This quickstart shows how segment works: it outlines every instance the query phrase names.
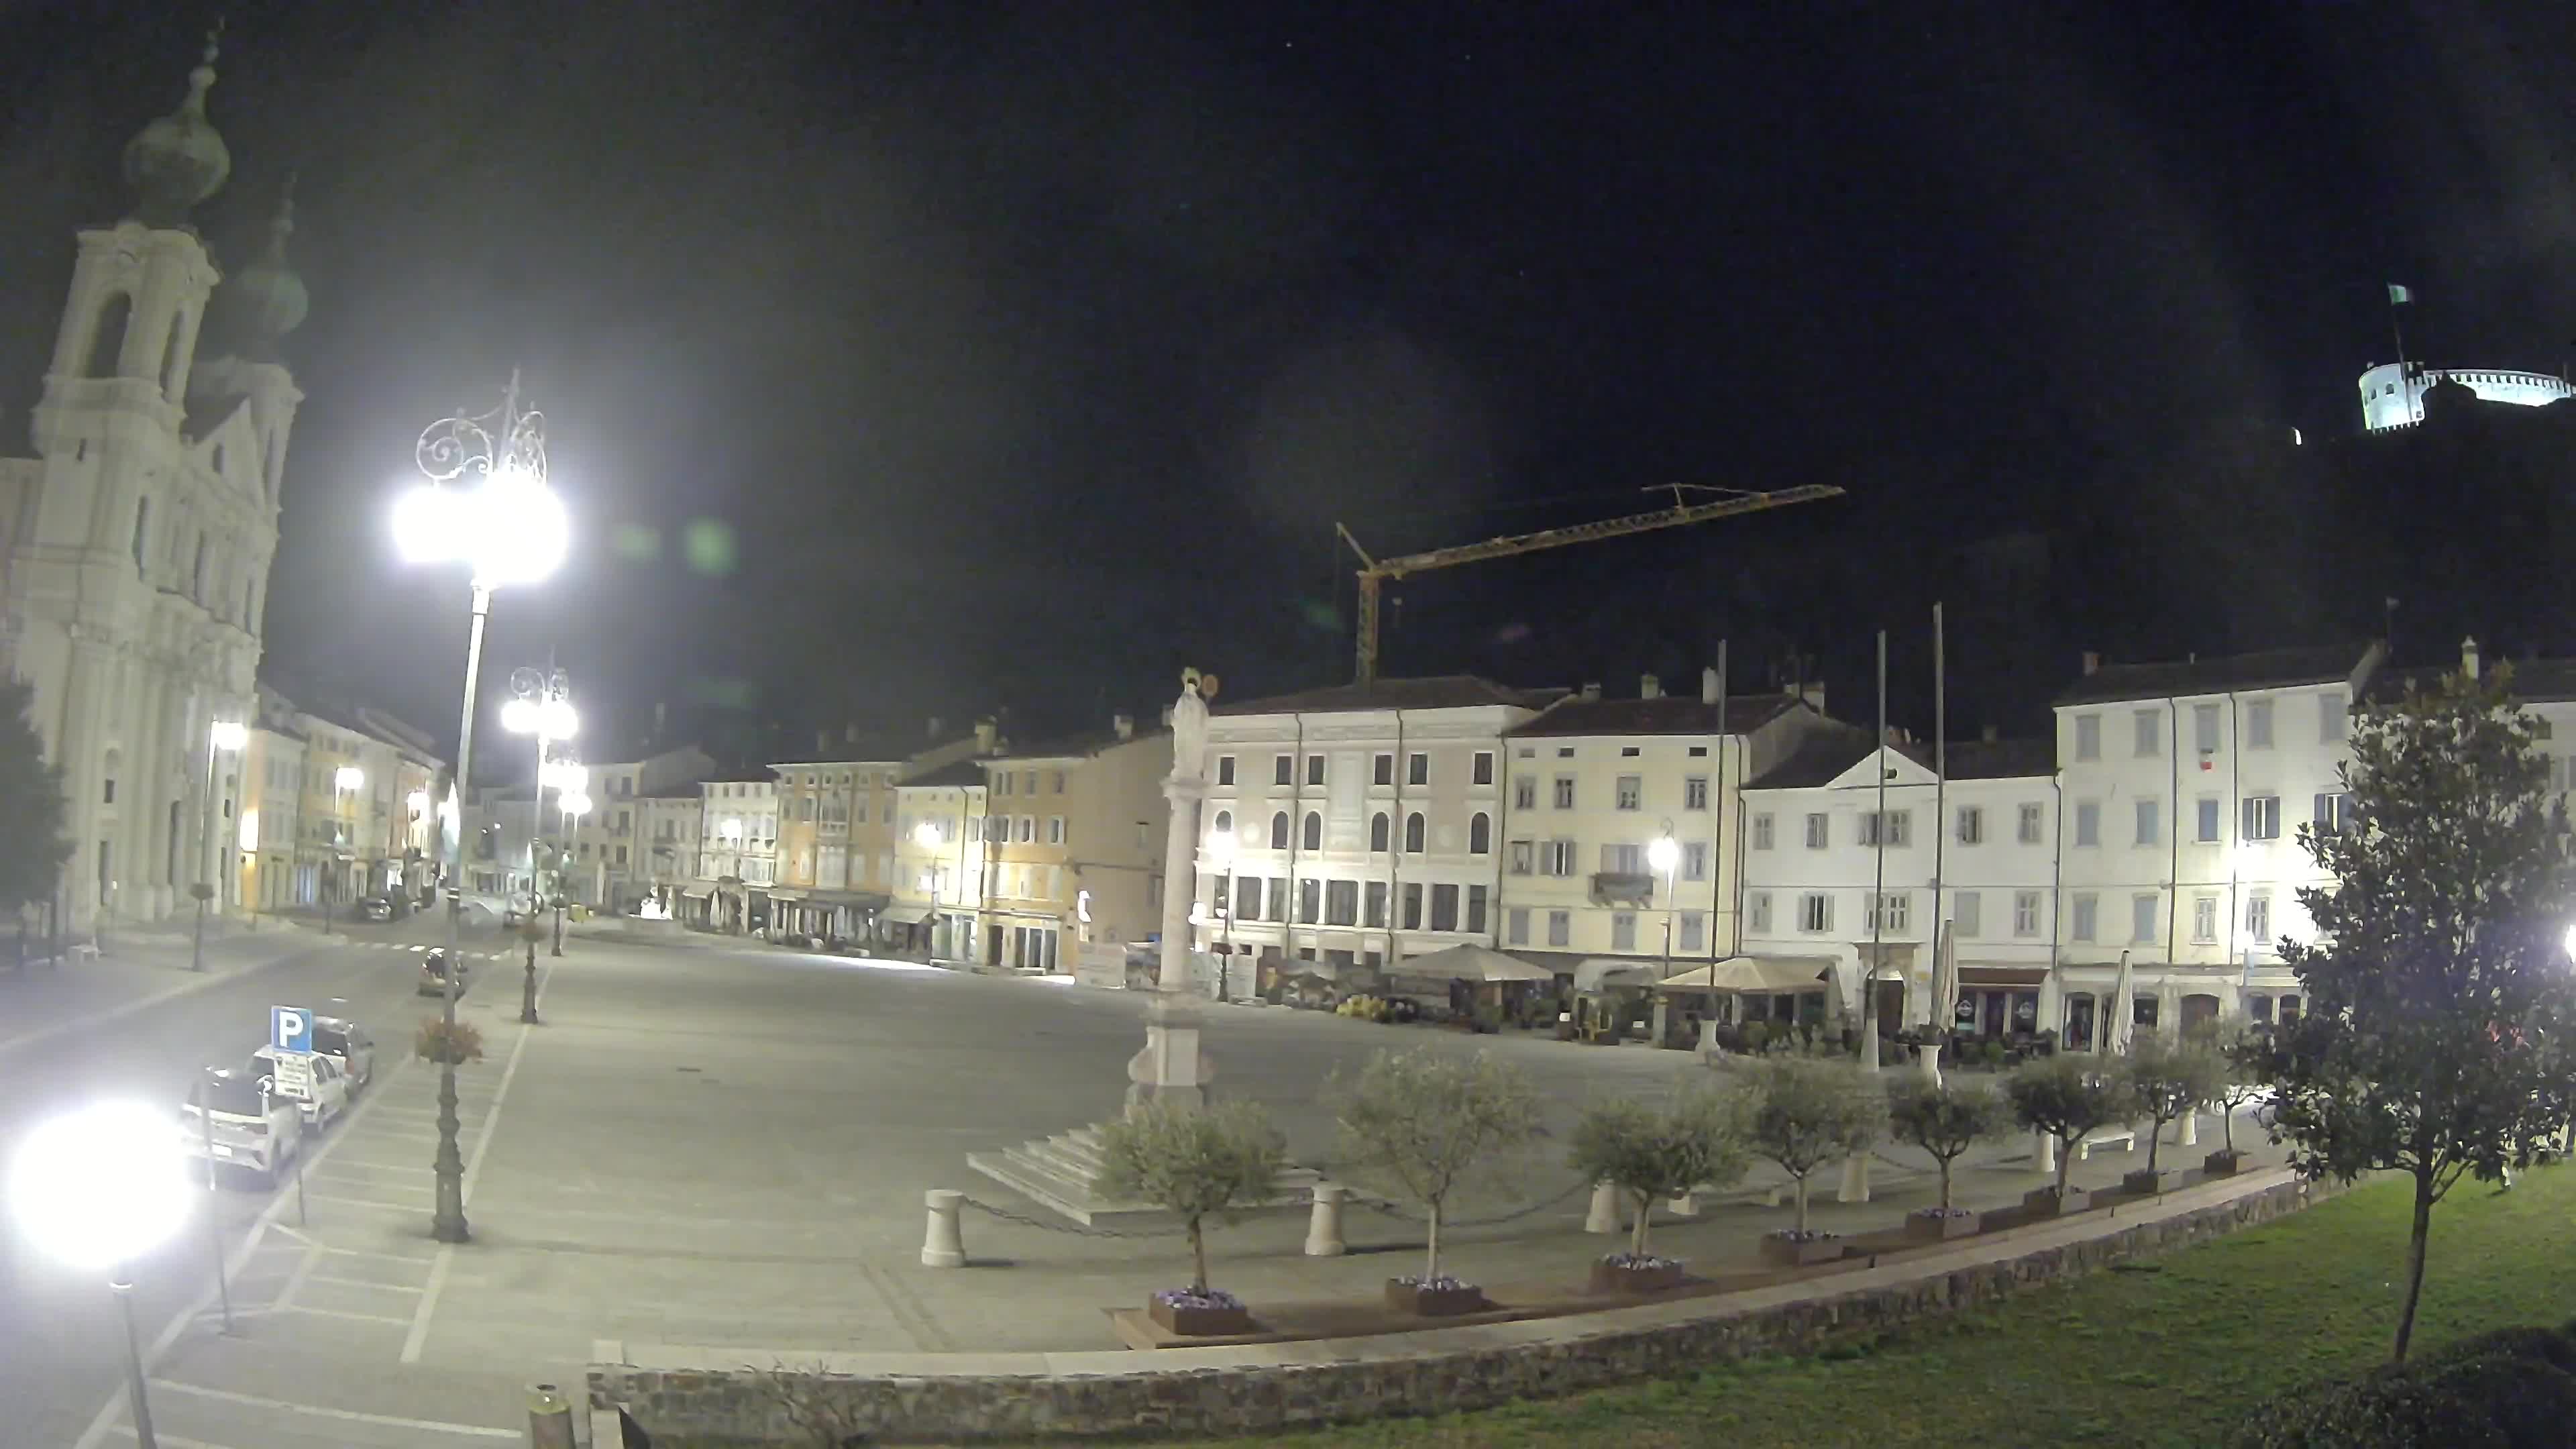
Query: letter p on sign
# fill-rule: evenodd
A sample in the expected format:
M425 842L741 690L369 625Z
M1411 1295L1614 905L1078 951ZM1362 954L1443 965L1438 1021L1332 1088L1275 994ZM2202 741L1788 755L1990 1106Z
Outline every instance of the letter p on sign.
M272 1025L270 1045L281 1052L307 1053L311 1051L312 1014L304 1008L288 1006L272 1006Z

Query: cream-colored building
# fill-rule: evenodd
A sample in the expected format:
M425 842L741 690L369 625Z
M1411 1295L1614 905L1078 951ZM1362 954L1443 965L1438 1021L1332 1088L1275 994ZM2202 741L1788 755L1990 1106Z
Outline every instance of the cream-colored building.
M561 837L570 841L573 860L563 876L569 898L594 909L617 915L632 914L652 888L653 876L646 837L639 825L640 798L700 782L715 771L711 757L692 745L658 751L638 759L589 766L588 791L593 807ZM548 823L550 832L560 830L560 821Z
M1498 801L1492 831L1499 842L1502 946L1554 965L1586 986L1618 973L1642 982L1668 957L1679 968L1740 953L1745 935L1738 913L1744 844L1741 797L1744 784L1793 754L1804 741L1834 729L1821 713L1822 691L1725 697L1713 668L1690 695L1666 695L1656 677L1646 676L1634 698L1603 698L1595 686L1559 701L1506 733L1508 788ZM1673 841L1669 870L1654 867L1656 841Z
M902 776L896 787L895 877L890 904L880 916L898 945L941 959L970 960L977 941L976 925L984 904L985 843L979 838L989 799L984 768L981 761L967 757Z
M722 776L703 782L698 880L683 896L683 919L715 930L733 932L767 929L770 921L768 891L776 882L778 784L772 771L759 771Z
M1041 972L1070 971L1081 943L1138 943L1160 931L1163 852L1169 809L1162 787L1171 770L1173 742L1169 729L1138 731L1133 716L1121 714L1103 732L1008 750L980 762L987 773L986 814L982 823L986 879L980 960L989 965Z
M991 730L943 741L933 719L928 743L864 737L854 725L836 742L827 734L818 735L814 755L773 765L779 784L778 882L772 894L780 931L807 937L847 941L874 940L881 913L894 902L899 780L907 774L966 758L991 747Z
M262 683L239 776L247 783L239 814L223 822L235 877L231 899L268 911L326 907L339 910L370 894L413 900L431 884L437 867L436 814L431 797L444 770L427 737L383 712L359 706L303 704Z

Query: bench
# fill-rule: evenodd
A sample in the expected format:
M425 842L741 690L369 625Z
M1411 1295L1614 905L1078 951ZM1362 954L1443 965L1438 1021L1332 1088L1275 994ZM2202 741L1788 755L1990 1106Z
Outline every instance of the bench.
M2136 1133L2134 1127L2121 1127L2101 1130L2079 1141L2076 1145L2076 1161L2088 1161L2092 1151L2098 1147L2107 1148L2115 1142L2122 1151L2134 1151Z

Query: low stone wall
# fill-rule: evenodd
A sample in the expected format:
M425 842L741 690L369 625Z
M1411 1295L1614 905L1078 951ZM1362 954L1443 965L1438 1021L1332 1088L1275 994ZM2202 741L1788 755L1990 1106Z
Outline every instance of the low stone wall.
M593 1406L624 1406L663 1449L718 1449L803 1443L790 1426L788 1403L832 1405L850 1430L878 1443L961 1442L1163 1433L1227 1435L1396 1415L1462 1410L1701 1370L1714 1362L1812 1351L1841 1336L1886 1330L2112 1264L2197 1243L2304 1208L2336 1190L2274 1172L2250 1176L2240 1194L2159 1214L2141 1203L2105 1218L2024 1229L2007 1242L1964 1242L1954 1251L1746 1292L1564 1317L1363 1338L1226 1348L1046 1354L862 1354L598 1344L588 1378Z

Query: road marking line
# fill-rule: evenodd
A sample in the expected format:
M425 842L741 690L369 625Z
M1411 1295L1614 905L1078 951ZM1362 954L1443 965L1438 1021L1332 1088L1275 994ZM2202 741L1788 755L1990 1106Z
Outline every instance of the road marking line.
M423 1204L396 1204L378 1200L354 1198L316 1192L310 1195L313 1200L391 1211L414 1213L425 1210Z
M299 1259L295 1267L269 1306L273 1308L288 1308L293 1306L293 1300L309 1277L321 1255L308 1249Z
M460 1181L460 1208L468 1205L496 1126L499 1110L518 1069L532 1029L522 1024L469 1156ZM450 1267L453 1244L441 1244L398 1361L408 1364L419 1362ZM550 978L553 963L551 958L537 985L541 995Z
M171 1449L229 1449L229 1446L216 1445L206 1441L176 1436L156 1431L156 1442ZM139 1432L128 1425L116 1425L112 1431L125 1437L139 1439Z
M373 1170L407 1172L422 1171L433 1171L434 1168L408 1163L393 1163L377 1160L352 1157L345 1159L346 1164Z
M414 1294L423 1293L424 1289L395 1284L314 1273L306 1281Z
M408 1320L400 1317L294 1305L275 1305L276 1310L348 1320L370 1322L400 1327L406 1325Z
M484 1438L521 1440L523 1431L442 1421L427 1420L319 1406L199 1386L174 1380L154 1379L149 1382L152 1388L252 1407L274 1409L342 1421Z

